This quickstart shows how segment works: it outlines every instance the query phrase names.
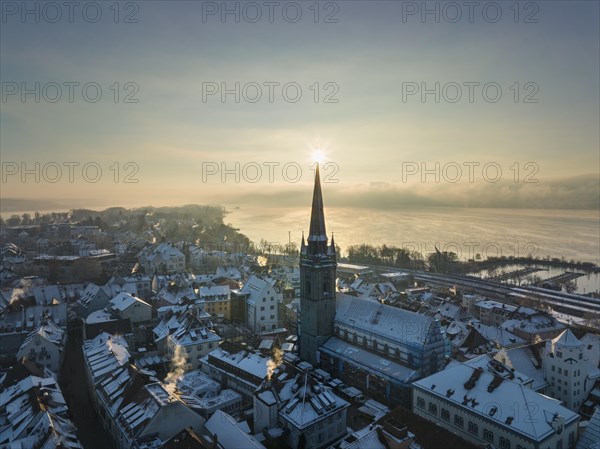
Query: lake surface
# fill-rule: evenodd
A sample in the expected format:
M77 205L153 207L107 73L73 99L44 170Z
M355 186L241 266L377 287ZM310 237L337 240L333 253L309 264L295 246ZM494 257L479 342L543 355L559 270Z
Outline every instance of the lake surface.
M375 245L386 244L418 251L425 255L435 251L435 247L457 253L461 259L466 260L480 254L482 258L498 255L553 257L600 263L600 215L599 211L444 208L413 209L401 211L383 211L368 209L326 208L325 213L328 236L333 231L336 243L345 251L350 244L367 243ZM258 242L262 239L275 243L300 242L302 232L308 233L311 208L251 208L239 207L227 215L225 221L238 228L253 241ZM586 292L598 290L598 275L592 275L577 281ZM542 278L550 277L552 273L540 272Z

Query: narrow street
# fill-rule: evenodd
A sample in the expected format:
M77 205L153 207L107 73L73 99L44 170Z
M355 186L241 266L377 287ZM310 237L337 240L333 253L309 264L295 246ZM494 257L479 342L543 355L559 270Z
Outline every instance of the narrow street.
M72 420L78 430L78 437L85 449L113 449L114 447L110 440L105 434L91 400L86 379L82 349L82 335L80 327L69 327L69 336L65 351L65 359L61 370L60 383L61 388L70 410Z

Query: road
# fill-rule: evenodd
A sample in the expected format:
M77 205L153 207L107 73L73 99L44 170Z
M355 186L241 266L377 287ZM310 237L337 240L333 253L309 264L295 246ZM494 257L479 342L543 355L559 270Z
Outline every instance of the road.
M81 443L85 449L114 449L113 444L103 430L91 399L85 373L84 362L82 350L82 339L81 328L69 329L69 338L65 350L65 359L61 370L60 383L61 388L70 410L72 420L78 430L77 434Z

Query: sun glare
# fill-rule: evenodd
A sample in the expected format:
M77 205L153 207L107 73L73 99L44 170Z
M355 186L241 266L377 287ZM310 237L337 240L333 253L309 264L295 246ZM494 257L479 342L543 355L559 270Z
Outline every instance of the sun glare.
M324 162L325 158L324 152L320 149L313 149L312 156L313 163L314 162L321 164Z

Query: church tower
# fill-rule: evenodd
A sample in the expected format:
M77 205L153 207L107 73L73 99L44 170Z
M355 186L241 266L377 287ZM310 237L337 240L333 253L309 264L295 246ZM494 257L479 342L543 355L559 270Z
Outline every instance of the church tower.
M299 341L300 357L317 367L319 363L318 349L333 333L333 323L336 311L336 253L333 237L329 246L326 231L318 163L317 165L314 188L309 233L307 243L302 236L300 255L300 312Z

